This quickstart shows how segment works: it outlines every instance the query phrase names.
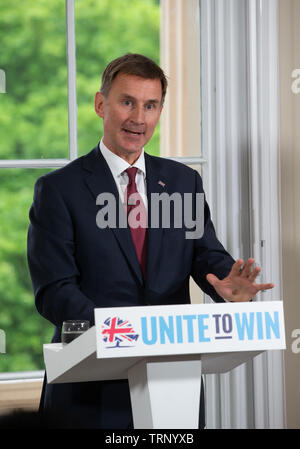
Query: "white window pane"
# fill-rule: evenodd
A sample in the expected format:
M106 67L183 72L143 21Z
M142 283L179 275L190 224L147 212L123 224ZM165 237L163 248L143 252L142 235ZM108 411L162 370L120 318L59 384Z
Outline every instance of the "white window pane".
M0 372L34 370L44 369L42 345L50 341L53 330L53 326L40 316L35 308L33 292L27 262L27 234L29 222L28 213L33 200L34 185L37 178L50 170L34 169L0 169L0 214L1 218L0 223L0 328L6 333L6 354L0 354Z
M110 61L128 52L144 54L159 63L160 57L159 43L160 11L160 2L156 0L132 0L128 2L121 0L77 0L75 4L76 38L77 88L78 112L78 149L79 155L84 154L96 146L102 135L102 125L101 120L94 111L94 100L95 92L100 88L102 72ZM159 155L159 128L158 128L145 150L150 154Z
M65 30L65 5L63 0L52 0L48 2L44 0L13 0L0 3L0 40L1 44L0 61L0 69L5 73L6 93L0 90L0 159L68 158L68 126L67 93L66 41Z

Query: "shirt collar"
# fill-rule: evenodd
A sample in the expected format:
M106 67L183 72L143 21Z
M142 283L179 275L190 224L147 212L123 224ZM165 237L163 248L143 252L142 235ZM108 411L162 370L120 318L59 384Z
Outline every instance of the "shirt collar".
M141 154L135 163L131 165L123 159L108 149L103 142L102 138L99 144L99 148L109 167L114 177L120 176L126 169L131 167L135 167L143 173L144 177L146 176L144 150L143 148Z

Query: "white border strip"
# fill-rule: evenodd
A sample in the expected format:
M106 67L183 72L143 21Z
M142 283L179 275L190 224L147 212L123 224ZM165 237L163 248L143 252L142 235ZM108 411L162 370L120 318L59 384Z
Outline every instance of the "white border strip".
M61 167L69 163L71 161L68 159L37 159L19 160L15 160L9 159L7 160L0 160L0 168L50 168Z
M77 106L76 83L76 49L75 26L75 11L74 0L66 0L66 33L67 55L68 79L68 114L69 136L69 154L70 160L74 160L78 155L77 132Z
M0 373L0 384L4 383L5 382L13 382L34 381L39 381L43 379L44 377L45 371L43 370L39 370L35 371L14 372L10 372Z
M181 162L182 164L193 165L199 165L203 164L207 162L207 160L199 157L169 157L165 159Z

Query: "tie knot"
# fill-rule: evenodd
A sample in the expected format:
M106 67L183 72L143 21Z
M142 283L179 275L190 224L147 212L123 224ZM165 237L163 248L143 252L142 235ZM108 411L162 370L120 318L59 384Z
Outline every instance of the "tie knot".
M135 182L136 172L137 174L137 169L136 167L132 167L127 169L126 168L126 172L129 178L129 183L133 183Z

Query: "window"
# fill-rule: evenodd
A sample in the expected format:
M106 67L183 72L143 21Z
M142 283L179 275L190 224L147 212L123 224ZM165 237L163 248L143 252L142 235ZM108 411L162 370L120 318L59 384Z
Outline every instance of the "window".
M50 341L53 326L40 316L35 308L31 282L28 270L26 252L29 208L32 202L34 185L38 177L51 170L64 165L79 155L86 153L95 146L101 137L101 127L100 120L93 111L94 94L99 88L103 69L111 59L125 52L141 52L159 62L160 52L159 46L160 0L132 0L128 3L121 0L114 0L113 8L110 0L66 0L66 7L61 0L27 0L21 3L14 0L0 4L0 37L2 45L0 59L0 196L0 328L6 332L6 355L0 354L0 372L32 371L44 369L42 344ZM159 154L159 129L147 151L152 154ZM75 48L75 28L76 24L76 53Z
M0 291L1 299L0 328L6 332L6 354L0 356L0 372L42 369L42 346L43 342L49 341L53 332L51 325L37 313L34 307L32 288L27 264L26 249L27 230L29 222L28 213L32 200L32 194L35 180L49 170L41 169L7 168L0 170L0 184L1 188L0 207Z
M26 251L29 208L32 202L34 185L38 177L47 172L63 165L93 148L101 138L102 130L100 120L93 111L94 95L100 86L102 71L111 59L127 52L140 52L161 63L169 79L170 89L168 95L174 102L181 98L181 103L174 104L167 100L162 117L164 133L158 128L146 149L149 154L175 158L200 171L203 161L200 154L200 104L199 63L200 59L199 40L199 0L177 1L176 6L169 0L132 0L128 3L121 0L107 0L66 0L65 4L60 0L28 0L22 3L14 1L0 5L0 35L2 46L0 58L0 245L0 328L6 332L6 354L0 356L0 372L31 371L44 369L42 344L50 341L53 326L41 317L35 309L32 287L27 265ZM200 289L191 283L192 296L201 301ZM194 70L185 72L183 68L192 64ZM189 125L189 132L178 134Z
M28 0L22 3L15 1L9 2L1 2L0 9L0 34L1 46L0 67L6 75L6 94L1 94L0 109L0 159L68 158L68 129L67 76L65 34L65 17L64 4L59 0L54 0L50 2Z
M78 154L81 155L86 153L94 147L101 137L102 133L102 122L95 114L93 108L95 92L99 90L101 82L101 74L108 63L113 59L128 52L145 54L159 64L160 60L159 35L160 23L160 5L158 0L132 0L128 2L121 0L114 0L112 5L111 0L77 0L75 4L76 50L77 92L78 115L77 119L78 127ZM154 155L159 155L159 126L146 148L147 152Z

